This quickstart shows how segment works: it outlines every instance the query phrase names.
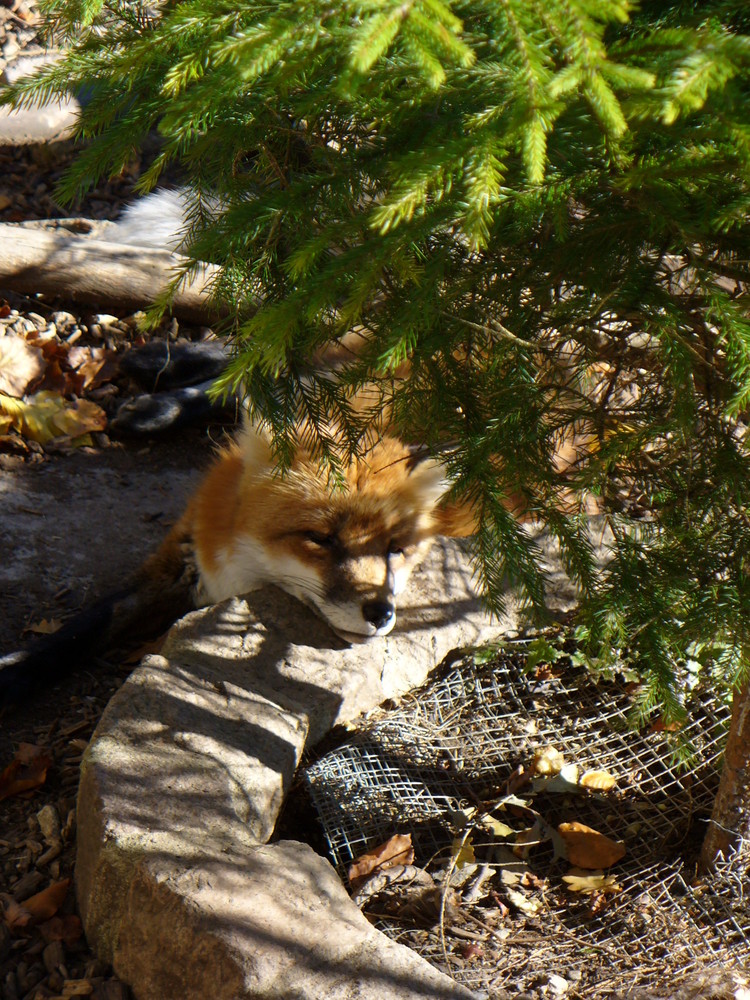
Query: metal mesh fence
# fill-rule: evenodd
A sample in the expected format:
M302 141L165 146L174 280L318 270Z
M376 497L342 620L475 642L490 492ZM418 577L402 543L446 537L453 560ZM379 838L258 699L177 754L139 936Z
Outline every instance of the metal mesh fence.
M414 890L395 881L366 902L382 930L412 946L467 986L491 996L656 997L677 995L674 984L700 970L739 968L750 963L750 918L740 866L725 864L709 877L696 878L694 862L718 782L719 766L730 710L710 693L696 688L689 697L690 723L678 735L688 758L675 752L676 736L655 724L647 731L634 731L627 722L632 696L625 683L595 683L581 670L525 670L525 645L521 641L482 665L469 659L447 669L392 710L369 716L341 746L306 769L305 781L329 845L332 860L344 876L350 861L396 833L411 833L417 861L399 877L421 876L421 897L441 898L440 913L414 910ZM580 771L608 771L618 782L607 792L568 787L535 776L517 791L530 809L508 806L496 815L515 831L501 840L478 827L470 831L477 861L460 872L450 860L453 837L466 835L466 812L499 800L538 751L551 746ZM572 893L561 879L570 869L554 849L558 823L580 822L626 845L627 856L611 869L616 887ZM526 851L520 862L509 849L534 815L541 844ZM736 997L726 984L687 995ZM472 880L482 882L481 893L471 889Z

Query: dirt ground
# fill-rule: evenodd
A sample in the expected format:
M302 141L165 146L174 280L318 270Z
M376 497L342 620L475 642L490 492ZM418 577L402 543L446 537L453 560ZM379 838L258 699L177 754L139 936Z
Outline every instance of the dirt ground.
M202 425L157 439L113 439L106 428L84 447L43 447L13 431L0 433L0 655L15 650L46 622L54 624L118 585L160 541L182 509L187 494L208 463L224 428ZM89 949L81 932L71 880L75 861L75 802L81 756L107 701L132 668L118 652L111 652L22 706L0 709L0 997L4 1000L36 1000L77 994L96 1000L128 1000L130 992ZM133 183L144 165L136 160L121 175L99 185L77 206L61 206L55 199L55 185L76 152L70 142L35 146L0 146L0 222L11 222L79 216L96 219L113 219L132 196ZM133 337L96 331L96 308L0 289L0 339L25 337L34 325L47 338L53 315L62 310L74 325L51 336L50 372L60 360L65 371L71 345L83 352L118 353ZM0 84L5 63L19 52L39 52L33 0L0 0ZM44 759L44 783L30 791L3 797L3 781L24 744ZM63 900L51 918L28 921L25 907L51 890ZM103 406L128 397L129 387L106 380L95 401ZM196 336L196 331L179 331L179 336Z
M110 448L47 456L42 463L6 462L0 473L0 589L4 593L0 633L0 648L9 652L22 638L24 629L43 619L58 619L98 595L117 587L161 540L174 518L179 515L192 485L210 460L212 445L206 430L197 428L161 441L114 442Z
M0 467L0 585L2 612L0 616L0 650L10 652L29 639L28 629L43 621L58 621L121 583L159 543L184 506L185 499L202 471L209 464L214 447L210 429L200 428L177 433L162 441L137 440L113 442L110 447L46 456L43 461L32 463L6 456ZM0 732L0 754L6 757L14 740L14 728L28 711L24 708L11 719L5 717ZM38 703L34 709L36 721L40 722Z
M27 628L43 621L58 620L116 585L132 571L165 534L198 476L210 461L219 429L202 428L185 431L160 441L113 442L110 447L47 455L42 461L32 462L0 455L0 648L3 653L14 649L28 637ZM73 876L75 857L75 799L81 755L111 694L133 668L121 656L109 654L28 703L0 711L0 771L7 766L23 743L42 749L51 762L42 788L0 802L0 901L6 908ZM0 920L0 996L9 1000L38 1000L59 995L67 982L87 991L92 1000L127 1000L130 991L89 951L77 920L72 888L54 919L19 933L9 933ZM41 810L51 810L63 830L59 838L45 839ZM61 940L52 925L58 920L74 921L73 931Z

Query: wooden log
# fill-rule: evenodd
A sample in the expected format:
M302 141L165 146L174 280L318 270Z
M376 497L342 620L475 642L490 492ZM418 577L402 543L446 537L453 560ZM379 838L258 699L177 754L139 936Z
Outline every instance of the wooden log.
M75 234L66 228L52 230L24 225L0 224L0 287L28 294L42 293L70 301L87 303L102 311L109 309L135 311L153 304L185 259L166 251L130 246ZM212 265L203 265L199 273L183 283L174 296L171 311L178 318L196 323L209 325L220 317L220 311L210 297L210 284L218 269Z

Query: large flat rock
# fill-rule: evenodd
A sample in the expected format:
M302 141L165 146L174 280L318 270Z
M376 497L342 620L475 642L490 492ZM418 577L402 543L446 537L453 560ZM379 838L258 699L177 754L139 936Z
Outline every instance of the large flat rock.
M79 836L76 880L80 908L89 941L131 987L138 1000L276 998L310 1000L374 1000L466 997L470 995L407 949L392 942L371 927L350 900L331 866L304 845L290 842L267 844L302 751L332 728L417 685L451 650L487 640L515 627L515 614L492 623L474 594L468 562L457 542L436 543L400 603L398 624L392 634L352 647L340 641L300 603L272 589L191 614L173 629L160 656L149 656L112 699L93 737L83 763L78 808Z

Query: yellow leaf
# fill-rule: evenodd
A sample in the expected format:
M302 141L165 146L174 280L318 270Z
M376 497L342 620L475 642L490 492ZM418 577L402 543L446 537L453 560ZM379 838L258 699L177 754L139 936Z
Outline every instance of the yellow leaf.
M591 770L584 773L580 780L581 786L595 790L602 791L607 791L612 789L617 783L617 779L611 774L605 770Z
M451 855L455 860L455 865L459 870L468 864L475 864L476 860L473 846L470 836L464 840L461 838L454 838L451 849Z
M0 412L12 420L24 411L25 405L23 401L8 395L8 394L0 391Z
M615 876L601 873L587 874L575 874L572 872L562 878L570 891L587 894L596 892L615 893L622 891L622 887L617 882Z
M498 820L490 814L481 817L481 825L492 833L496 837L507 837L512 835L515 831L506 824Z
M102 409L90 401L81 399L59 411L53 419L53 424L58 430L60 434L74 438L95 431L101 431L105 429L107 424L107 417Z
M61 628L62 624L60 620L54 618L50 619L43 618L41 621L28 627L28 631L37 634L53 634Z
M11 426L24 437L44 444L56 437L67 436L74 438L87 433L106 429L107 419L105 412L95 404L85 400L68 400L57 392L42 391L23 401L0 392L0 420L9 418Z

